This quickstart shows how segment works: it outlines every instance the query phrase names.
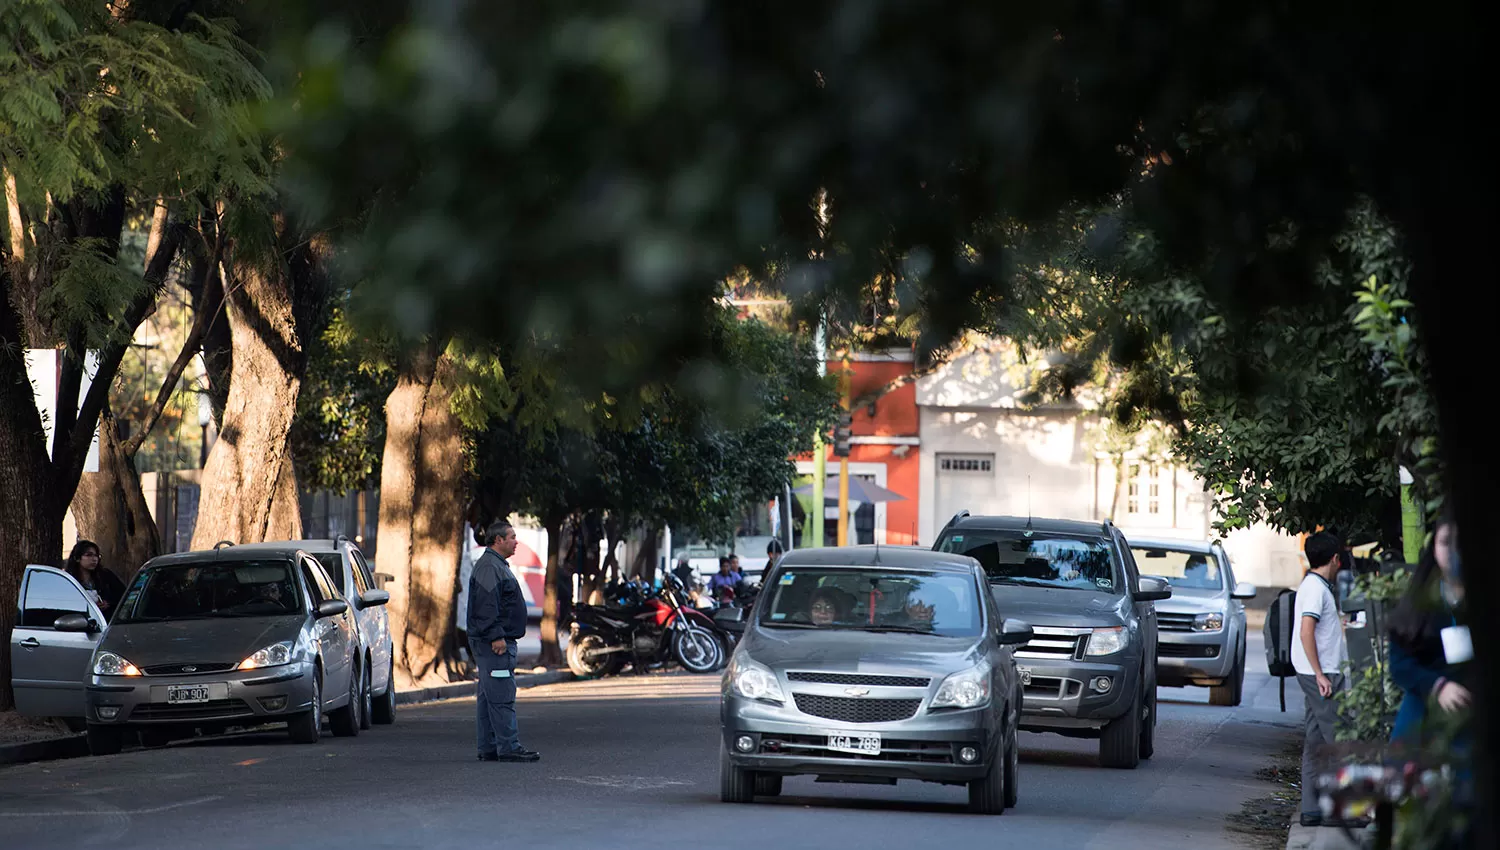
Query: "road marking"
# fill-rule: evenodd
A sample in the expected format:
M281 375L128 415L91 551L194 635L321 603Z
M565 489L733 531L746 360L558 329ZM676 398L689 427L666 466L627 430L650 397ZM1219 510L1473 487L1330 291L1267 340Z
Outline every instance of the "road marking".
M189 806L224 799L217 795L192 799L150 808L130 810L62 810L27 812L8 812L0 811L0 817L62 817L85 816L130 816L155 814Z
M649 777L629 776L594 776L572 777L561 776L554 778L564 781L574 782L585 785L633 790L657 790L668 787L677 786L690 786L695 784L689 781L673 780L667 780Z
M236 766L249 766L264 762L265 758L251 758L236 763Z

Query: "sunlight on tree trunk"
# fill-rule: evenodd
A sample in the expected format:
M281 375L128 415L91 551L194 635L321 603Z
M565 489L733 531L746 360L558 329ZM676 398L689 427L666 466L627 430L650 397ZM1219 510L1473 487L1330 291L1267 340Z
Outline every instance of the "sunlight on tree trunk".
M538 662L543 667L560 667L564 661L558 640L559 621L561 614L561 591L566 580L567 570L562 561L562 538L565 532L565 524L561 518L554 517L543 520L548 536L546 565L544 583L543 615L540 628L541 647Z
M117 423L110 409L106 406L100 425L99 471L83 473L71 507L79 538L93 540L100 547L103 564L127 582L146 561L160 553L161 541L159 530L150 512L134 462L118 438Z

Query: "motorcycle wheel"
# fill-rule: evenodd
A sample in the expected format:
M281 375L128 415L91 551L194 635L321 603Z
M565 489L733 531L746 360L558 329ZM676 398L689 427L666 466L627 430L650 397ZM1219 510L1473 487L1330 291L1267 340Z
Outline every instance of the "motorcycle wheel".
M673 653L680 666L689 673L704 674L712 672L720 666L724 653L720 643L714 634L700 627L690 626L685 630L675 632L673 636Z
M576 677L585 679L602 677L618 673L623 663L622 653L612 653L605 655L591 656L587 653L608 647L605 642L599 635L589 634L569 641L567 652L567 661L570 669Z

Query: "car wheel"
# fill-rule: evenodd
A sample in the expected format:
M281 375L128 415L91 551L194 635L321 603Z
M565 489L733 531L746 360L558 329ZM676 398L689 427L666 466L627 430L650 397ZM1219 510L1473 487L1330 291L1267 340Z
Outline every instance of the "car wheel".
M310 708L290 720L288 726L289 735L294 742L306 744L317 743L321 736L322 714L321 669L315 669L312 675L312 691Z
M330 713L330 729L336 737L353 737L358 735L361 725L359 714L362 701L361 692L362 667L355 664L350 674L348 699L346 705Z
M1003 741L991 761L984 777L968 783L969 809L973 813L987 815L1002 815L1006 807L1006 795L1005 782L1008 757L1006 745Z
M1103 767L1125 769L1134 769L1139 765L1142 725L1142 706L1139 698L1124 715L1109 722L1103 729L1100 740L1100 761Z
M766 796L771 797L778 796L782 793L783 778L782 774L766 773L756 773L753 778L753 791L756 796Z
M371 729L373 714L373 678L368 664L365 664L362 679L360 717L360 729L365 730Z
M388 725L395 723L396 713L396 696L394 682L394 664L392 659L390 663L386 690L381 697L373 702L371 717L373 724Z
M1243 655L1241 653L1230 675L1222 685L1214 686L1210 689L1210 704L1217 706L1239 706L1242 701L1245 666Z
M1157 689L1154 683L1149 686L1141 702L1142 712L1139 755L1140 759L1150 759L1154 753L1154 736L1156 728L1157 704Z
M1005 808L1013 808L1018 804L1019 794L1018 776L1019 772L1019 752L1017 727L1013 725L1008 734L1007 750L1008 754L1005 759L1004 790Z
M119 753L123 746L124 731L122 727L88 724L86 728L86 736L89 749L91 754L96 756L111 755Z
M726 746L721 745L721 801L728 803L748 803L753 802L754 791L753 778L750 772L732 765Z

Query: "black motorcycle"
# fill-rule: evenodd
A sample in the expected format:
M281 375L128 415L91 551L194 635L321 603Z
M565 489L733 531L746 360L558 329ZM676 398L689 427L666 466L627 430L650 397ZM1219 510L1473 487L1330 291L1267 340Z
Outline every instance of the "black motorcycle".
M605 590L608 601L604 606L579 605L574 608L567 657L571 671L583 679L617 674L628 660L639 674L674 662L690 673L708 673L721 667L727 658L728 634L706 614L688 605L686 592L678 578L668 574L661 589L651 592L638 585L613 585Z

